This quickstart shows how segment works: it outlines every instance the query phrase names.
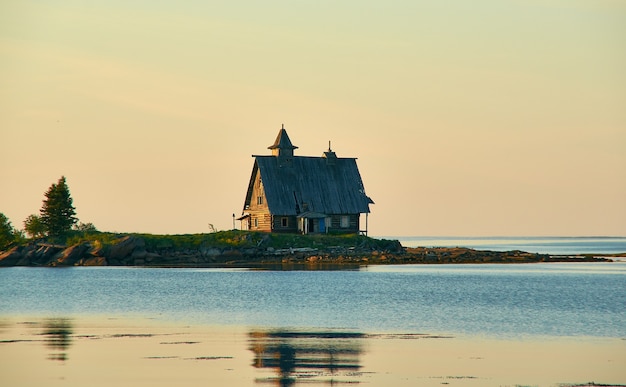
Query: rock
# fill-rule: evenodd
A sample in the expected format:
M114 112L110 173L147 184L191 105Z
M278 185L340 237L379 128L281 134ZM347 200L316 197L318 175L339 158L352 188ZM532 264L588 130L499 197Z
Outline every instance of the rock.
M103 257L107 255L107 251L106 250L103 246L102 242L98 240L95 240L90 247L89 251L86 253L94 257Z
M15 266L23 257L22 253L23 247L16 246L7 251L0 253L0 266Z
M107 262L105 258L103 257L88 257L90 258L86 258L82 259L76 263L76 265L85 266L107 266Z
M229 250L225 250L223 253L223 255L231 258L234 257L238 257L242 256L242 254L239 250L235 249L231 249Z
M38 244L33 252L29 252L28 256L30 256L31 264L38 265L47 265L51 262L55 260L55 256L60 252L65 249L65 246L54 245L46 244Z
M391 241L390 240L389 246L388 244L387 249L389 252L398 253L404 252L404 248L400 242L401 241L395 240Z
M70 266L75 264L85 256L88 251L90 247L88 244L80 244L78 245L74 245L67 248L56 255L54 260L49 263L53 266Z
M30 258L25 256L21 256L23 257L16 263L12 266L34 266Z
M108 257L109 259L117 261L121 261L131 257L135 250L139 251L145 251L145 242L143 239L132 236L127 236L120 239L119 242L112 246L111 246Z
M158 259L162 258L161 255L154 253L146 253L146 254L145 258L146 262L151 262Z
M132 260L133 258L137 263L137 260L144 260L147 256L148 254L145 248L135 248L132 253L131 256Z
M222 252L220 249L216 248L202 248L200 251L200 253L204 256L209 257L213 257L218 256L222 254Z

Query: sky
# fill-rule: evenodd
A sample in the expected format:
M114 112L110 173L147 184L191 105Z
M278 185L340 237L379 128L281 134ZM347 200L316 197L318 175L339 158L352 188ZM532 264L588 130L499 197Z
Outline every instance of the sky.
M626 1L616 0L474 0L214 1L96 0L90 1L0 0L0 209L18 229L29 214L38 214L47 188L65 175L80 222L90 222L103 231L173 234L210 232L209 223L218 230L232 229L232 214L241 214L255 154L266 155L283 123L300 156L321 156L330 142L338 157L356 157L367 194L374 200L368 222L370 236L626 236Z

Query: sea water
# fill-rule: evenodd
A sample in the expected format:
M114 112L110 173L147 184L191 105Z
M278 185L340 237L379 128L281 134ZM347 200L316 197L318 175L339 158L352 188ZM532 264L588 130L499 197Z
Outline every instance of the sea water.
M568 336L626 337L626 262L596 263L424 265L366 266L358 270L318 271L272 271L239 269L137 268L113 267L29 268L0 268L0 317L17 315L67 317L88 315L103 316L141 316L192 323L230 325L266 328L299 328L348 329L366 332L397 332L482 335L495 337Z
M404 247L466 247L483 250L502 251L519 250L534 253L561 255L594 253L605 254L626 253L626 237L499 237L455 237L446 236L440 237L406 236L404 237L380 237L390 239L398 239Z

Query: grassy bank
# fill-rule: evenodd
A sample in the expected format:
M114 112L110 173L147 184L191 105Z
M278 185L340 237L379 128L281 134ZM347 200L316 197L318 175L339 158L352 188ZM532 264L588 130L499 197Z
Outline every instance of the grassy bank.
M104 232L76 232L65 240L65 245L74 245L86 242L103 246L116 244L121 238L128 235L144 239L147 250L157 250L170 248L179 249L196 249L202 247L229 248L250 248L259 247L279 249L291 248L352 247L365 247L375 249L386 249L389 245L398 242L384 239L376 239L361 235L353 234L324 234L310 235L288 234L273 234L252 231L231 230L202 234L188 234L166 235L135 233L127 234Z

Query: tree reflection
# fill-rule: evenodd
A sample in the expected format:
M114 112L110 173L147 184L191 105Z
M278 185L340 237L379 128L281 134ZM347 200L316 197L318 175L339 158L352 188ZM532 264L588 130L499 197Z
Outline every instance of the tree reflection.
M71 335L73 334L71 320L66 318L60 318L56 319L48 319L43 321L43 332L41 333L45 338L46 347L50 348L51 352L48 356L48 360L63 361L68 360L67 351L71 344L72 340Z
M273 369L279 376L257 379L256 383L268 383L280 386L291 386L305 381L309 384L332 384L336 382L360 383L353 378L359 376L360 362L359 355L363 352L361 339L365 336L361 333L345 332L302 332L282 330L278 331L251 331L249 335L250 349L255 355L253 366L260 369Z

